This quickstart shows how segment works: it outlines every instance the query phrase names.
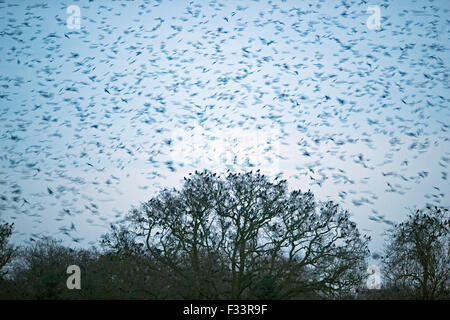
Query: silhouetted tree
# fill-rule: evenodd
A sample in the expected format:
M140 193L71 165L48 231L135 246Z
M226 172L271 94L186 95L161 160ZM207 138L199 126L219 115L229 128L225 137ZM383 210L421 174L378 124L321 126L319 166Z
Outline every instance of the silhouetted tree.
M15 257L11 263L11 271L8 278L3 281L0 286L0 299L153 299L179 298L175 289L168 288L165 280L168 275L167 270L156 268L153 261L143 248L136 244L130 234L122 228L113 228L114 232L103 238L103 250L99 252L96 248L84 249L76 249L65 246L59 241L51 238L43 238L30 245L19 248ZM66 282L69 275L66 273L68 265L78 265L81 270L81 290L71 290L67 288Z
M14 247L8 242L12 234L13 227L13 223L0 223L0 281L6 274L8 272L3 269L11 260L13 256L14 252Z
M82 280L87 270L95 260L95 252L87 250L67 248L58 241L54 239L46 237L29 246L19 248L17 256L13 263L13 268L11 274L11 278L19 295L15 298L36 299L80 299L84 296L89 296L92 291L87 282L82 281L82 290L68 290L66 282L68 276L66 268L70 265L78 265L82 271Z
M109 278L109 285L105 288L110 289L102 295L109 298L144 299L154 299L177 298L177 296L171 289L167 287L165 279L168 277L166 269L159 266L146 251L143 244L136 241L136 236L131 232L122 226L117 227L112 224L110 232L102 236L101 244L104 250L97 263L97 267L103 271Z
M397 225L391 230L389 239L387 243L383 260L383 272L387 287L401 297L427 299L449 299L450 277L450 256L449 252L450 236L449 230L450 224L449 212L447 208L428 207L425 209L416 211L409 215L406 221Z
M296 298L306 296L339 297L350 293L363 282L365 276L368 238L360 235L354 222L350 221L350 214L331 202L317 203L311 192L288 191L286 181L277 179L273 182L261 173L229 174L225 178L206 171L186 177L181 190L164 190L157 196L130 212L129 218L135 234L143 239L152 257L173 274L175 279L189 288L184 297L195 298L230 298L234 299L251 298Z

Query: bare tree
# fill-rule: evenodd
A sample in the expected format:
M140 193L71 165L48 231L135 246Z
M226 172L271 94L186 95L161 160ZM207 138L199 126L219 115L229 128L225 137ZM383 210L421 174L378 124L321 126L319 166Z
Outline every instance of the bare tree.
M5 223L0 225L0 280L6 275L7 271L2 270L11 260L13 256L14 251L14 247L8 242L12 234L13 227L13 223Z
M186 297L195 298L294 298L309 294L332 297L350 293L361 284L365 276L368 238L360 235L348 212L341 209L332 202L316 203L311 192L288 191L286 181L277 179L273 182L260 173L228 174L225 178L207 171L197 172L186 179L181 190L164 190L157 196L130 212L129 218L137 235L143 238L152 256L191 288Z
M101 243L104 250L97 261L96 266L97 270L103 272L103 290L102 297L115 298L140 299L154 299L175 298L178 296L163 283L167 276L167 270L160 267L146 251L143 243L139 243L136 239L135 235L123 226L117 227L111 224L111 231L103 236Z
M96 260L96 252L82 249L75 249L64 246L61 242L49 237L44 237L28 246L18 248L17 254L12 263L11 283L15 288L16 294L15 298L34 299L81 299L91 296L92 291L97 290L94 282L85 277L91 273L86 272ZM68 290L66 282L68 276L66 268L70 265L78 265L81 269L81 276L82 290Z
M448 208L428 207L422 210L417 210L409 215L406 221L397 225L390 233L383 259L383 271L387 287L398 290L403 296L424 299L448 299L450 284L450 256L449 252L450 236L449 230L450 222L450 217Z

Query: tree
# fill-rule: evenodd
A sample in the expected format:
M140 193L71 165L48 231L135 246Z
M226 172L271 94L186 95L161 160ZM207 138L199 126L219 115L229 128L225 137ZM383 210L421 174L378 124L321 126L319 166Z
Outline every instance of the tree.
M137 242L134 234L122 226L117 227L111 224L111 231L102 236L101 244L104 250L103 254L99 258L97 262L97 268L102 270L106 277L104 281L102 298L151 299L162 299L170 297L175 298L174 294L163 284L164 280L167 276L167 270L160 268L147 253L142 243Z
M14 252L14 248L9 242L9 238L11 237L13 228L13 223L7 223L1 224L0 222L0 281L7 273L7 271L2 271L5 266L10 262L13 256Z
M410 214L405 222L399 224L390 232L383 259L383 270L386 286L399 292L402 296L424 299L449 299L450 275L449 267L450 263L449 245L450 241L449 227L450 223L450 217L448 208L428 207L426 209L418 210Z
M85 281L85 276L95 260L96 254L91 251L66 247L59 241L48 237L44 237L33 244L29 246L19 248L17 256L13 263L13 268L11 274L11 279L19 296L15 298L36 299L79 299L90 295L93 289L88 286L89 281ZM71 265L75 265L80 266L81 272L82 290L69 290L66 285L67 275L67 267Z
M225 298L237 299L250 298L285 299L309 296L336 297L351 293L363 282L365 276L368 238L360 235L354 222L350 221L350 214L332 202L318 203L311 192L288 191L286 181L276 178L273 182L259 172L238 174L229 173L225 178L204 170L187 177L181 190L165 189L139 208L131 210L128 218L135 234L142 239L151 255L159 263L172 272L180 287L186 288L182 297L198 299Z

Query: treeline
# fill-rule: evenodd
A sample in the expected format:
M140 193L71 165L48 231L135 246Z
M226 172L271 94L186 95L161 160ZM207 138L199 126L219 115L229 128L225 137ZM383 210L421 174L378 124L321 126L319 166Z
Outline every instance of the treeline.
M15 248L9 242L13 226L9 224L0 225L0 299L446 299L450 297L449 212L447 208L429 207L411 213L406 221L396 226L390 231L381 262L382 289L367 289L368 245L370 239L359 232L348 211L341 209L336 203L317 201L311 192L289 191L285 180L271 180L258 172L220 176L205 170L186 177L181 190L165 189L140 207L130 211L124 224L111 227L110 231L101 238L99 248L75 249L64 246L54 239L45 238L29 246ZM71 264L81 268L81 289L67 289L67 269Z

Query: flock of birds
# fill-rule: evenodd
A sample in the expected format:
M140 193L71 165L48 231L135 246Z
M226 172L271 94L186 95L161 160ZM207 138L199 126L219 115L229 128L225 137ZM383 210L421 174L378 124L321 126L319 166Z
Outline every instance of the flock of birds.
M224 169L223 163L205 156L219 133L227 134L229 151L235 153L234 170L262 169L273 162L288 181L341 202L375 224L391 226L403 213L388 212L399 209L393 203L425 203L448 206L449 126L449 7L446 1L380 2L381 26L377 31L367 27L367 2L363 0L321 1L200 1L91 1L61 2L0 2L0 218L16 222L16 230L26 241L34 241L43 235L64 236L81 244L94 227L107 227L110 222L121 219L127 207L145 200L172 179L181 179L186 173L213 166ZM241 136L243 132L265 132L273 129L280 133L254 155L255 143ZM80 29L68 29L68 5L78 5L80 9ZM202 148L173 157L174 150L192 141L194 135L200 136ZM236 147L246 150L245 159Z

